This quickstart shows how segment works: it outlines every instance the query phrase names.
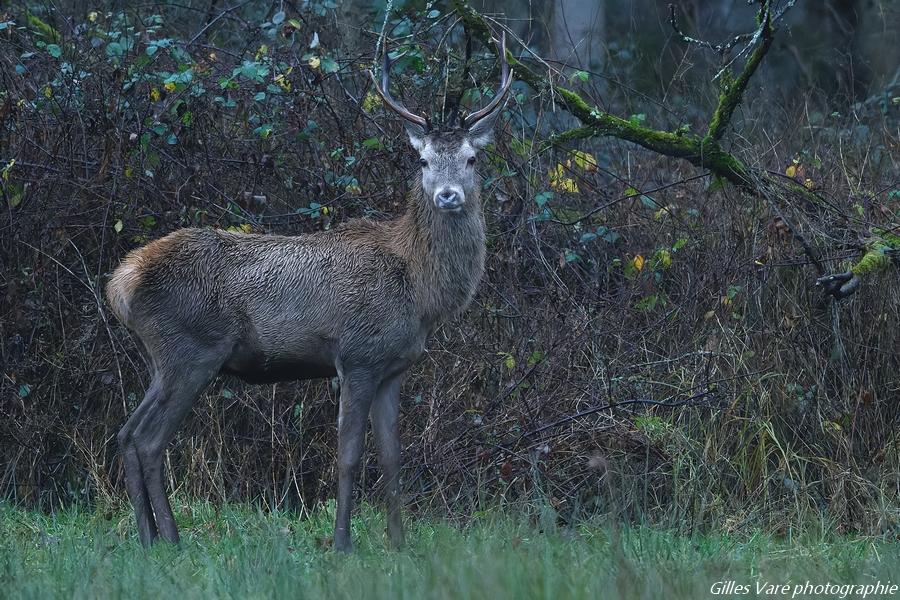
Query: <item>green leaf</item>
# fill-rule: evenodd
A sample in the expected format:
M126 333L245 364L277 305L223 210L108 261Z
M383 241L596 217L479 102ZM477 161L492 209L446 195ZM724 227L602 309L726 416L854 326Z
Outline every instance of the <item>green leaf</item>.
M596 235L603 240L608 243L612 244L616 243L620 238L621 240L621 235L605 226L599 226L596 231Z
M612 244L619 240L621 237L619 234L605 226L600 226L593 232L586 232L581 235L580 242L583 244L597 239L601 239L606 242Z
M638 310L647 312L651 311L656 307L659 302L659 298L657 294L653 294L645 297L638 301L633 307Z
M268 75L269 71L268 67L252 61L244 61L241 67L234 68L232 76L240 75L247 79L253 80L258 82L262 82L264 77Z
M113 227L114 231L118 234L119 232L120 234L123 229L123 223L121 219L117 220Z
M321 59L320 66L321 70L325 73L333 73L337 72L340 68L337 62L331 58L324 55Z
M121 57L124 53L124 47L118 42L111 42L106 46L105 51L108 57Z
M383 149L383 146L380 140L376 137L371 137L363 140L362 145L364 148L372 150L379 149Z
M8 186L9 194L9 201L10 207L15 208L20 205L24 197L24 186L20 184L11 184Z
M260 102L260 101L264 101L266 97L266 93L261 91L254 96L254 100Z
M273 124L263 124L253 130L253 133L264 139L270 135L273 130Z
M542 191L535 196L535 202L539 207L543 207L547 202L555 197L555 193L552 191Z
M647 119L646 114L643 113L631 114L628 119L630 123L640 126Z
M589 78L589 73L580 70L574 72L571 77L571 80L577 79L583 82L587 82Z
M48 53L55 58L60 58L62 52L60 46L56 44L50 44L45 47Z

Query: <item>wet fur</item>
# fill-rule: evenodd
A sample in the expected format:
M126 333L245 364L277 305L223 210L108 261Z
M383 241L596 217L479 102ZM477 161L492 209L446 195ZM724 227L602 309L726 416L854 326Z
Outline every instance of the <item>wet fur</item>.
M150 545L158 536L177 543L178 533L165 490L162 455L166 445L200 393L219 373L232 374L257 383L338 375L342 379L338 427L338 506L335 529L335 548L350 550L349 520L353 488L364 441L366 419L370 417L388 497L388 533L395 546L403 542L399 493L399 392L403 374L423 354L426 338L440 323L460 313L471 300L484 270L485 237L478 178L466 171L466 201L459 213L440 212L419 181L413 187L405 214L392 221L355 220L330 231L292 237L233 233L208 229L182 229L129 253L107 284L107 299L116 316L142 341L151 361L151 382L144 399L119 432L118 440L126 471L126 487L134 508L141 541ZM451 152L465 133L430 134L429 149ZM447 175L454 176L449 159L442 157Z

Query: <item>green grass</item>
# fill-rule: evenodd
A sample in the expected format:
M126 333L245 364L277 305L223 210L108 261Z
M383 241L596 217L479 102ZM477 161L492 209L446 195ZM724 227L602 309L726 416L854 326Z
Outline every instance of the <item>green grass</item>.
M160 543L147 552L138 545L129 513L70 509L47 516L0 504L0 597L7 598L268 598L272 597L401 598L708 598L714 582L732 580L751 587L745 597L756 597L756 582L838 584L900 581L900 555L897 542L818 535L801 539L777 539L752 530L736 535L684 535L648 527L612 527L588 523L571 530L559 530L550 518L542 529L540 516L503 513L480 515L462 528L443 521L408 519L408 546L400 552L386 549L380 512L364 505L354 523L355 554L345 557L328 548L333 513L326 507L303 519L287 513L266 513L245 505L214 506L195 502L176 507L184 541L178 548Z

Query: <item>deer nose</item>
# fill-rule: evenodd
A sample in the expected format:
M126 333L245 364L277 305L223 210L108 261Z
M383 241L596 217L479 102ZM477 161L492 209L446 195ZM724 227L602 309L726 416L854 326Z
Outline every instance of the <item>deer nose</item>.
M462 197L457 191L450 189L445 189L438 193L435 198L437 207L444 210L457 209L462 205Z

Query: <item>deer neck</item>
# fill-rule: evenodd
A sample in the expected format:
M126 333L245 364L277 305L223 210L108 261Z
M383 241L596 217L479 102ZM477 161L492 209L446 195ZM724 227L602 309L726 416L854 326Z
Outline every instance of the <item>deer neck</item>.
M466 203L460 213L442 213L433 207L432 199L425 197L418 183L409 194L407 212L398 221L397 241L400 245L399 251L408 262L420 317L430 327L453 317L466 307L474 294L484 270L485 248L485 226L480 197L478 190L466 195Z

